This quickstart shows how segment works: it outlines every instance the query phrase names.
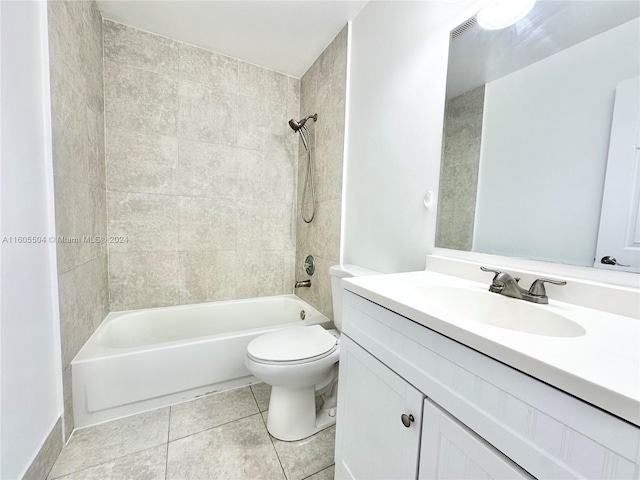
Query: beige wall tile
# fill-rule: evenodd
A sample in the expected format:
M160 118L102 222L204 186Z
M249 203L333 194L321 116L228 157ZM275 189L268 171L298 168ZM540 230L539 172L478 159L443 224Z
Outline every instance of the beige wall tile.
M107 128L117 128L137 131L147 133L173 136L177 133L178 117L178 81L170 77L109 61L105 61L105 88L106 122Z
M332 302L330 280L328 272L330 266L339 263L340 251L342 180L344 144L346 78L347 27L346 26L314 63L300 81L300 116L318 113L318 121L309 125L312 148L312 159L315 171L316 199L315 219L309 225L303 221L301 216L304 187L307 169L307 152L299 142L297 202L296 251L295 264L296 280L309 278L302 266L307 255L312 254L316 262L316 271L311 278L311 288L299 288L295 293L332 319ZM311 211L311 194L308 190L305 205L307 216Z
M82 65L83 31L85 27L83 7L80 2L68 1L49 1L47 5L48 11L49 43L50 69L53 77L63 78L69 82L82 98L88 101L89 95L87 82L84 75L84 69Z
M88 149L88 130L86 122L86 101L67 79L54 73L51 78L52 120L52 142L54 174L73 180L86 182L88 178Z
M243 297L288 293L292 292L294 256L298 137L288 126L288 119L299 115L300 80L213 52L176 42L178 72L163 62L162 55L173 66L173 42L107 21L105 25L107 141L107 172L109 235L128 237L128 242L108 245L111 256L111 304L113 309L153 307L163 303L162 296L188 303ZM169 275L161 282L156 274L149 280L135 280L145 262L157 261L156 269L171 270L177 254L179 274ZM261 257L265 259L256 269L246 268L252 261L238 258ZM176 128L172 128L173 89L175 85Z
M105 301L106 283L103 279L104 262L100 257L86 263L58 276L59 301L60 309L60 324L62 343L62 367L66 368L107 313Z
M59 242L57 246L58 273L66 272L93 259L102 254L106 253L104 244L88 242L86 237L106 236L106 208L105 193L103 188L71 180L58 176L54 176L54 188L56 223L56 236L61 237L67 237L69 241Z
M282 294L284 286L284 257L282 251L237 251L237 271L238 275L237 294L238 298L248 298Z
M263 77L264 83L264 98L268 101L281 105L285 105L287 101L288 88L288 76L286 75L272 70L264 69Z
M235 249L237 234L236 209L236 203L225 199L202 197L179 197L179 245L180 251L208 251L231 250Z
M239 63L238 94L258 99L264 99L265 91L265 84L264 73L265 69L256 65L241 61Z
M109 257L110 303L112 311L116 311L174 305L179 305L181 288L179 252L136 252L134 253L111 253Z
M49 57L51 80L51 103L56 236L78 237L78 243L57 243L59 295L64 404L64 424L67 439L73 428L70 361L104 318L108 310L107 264L106 258L107 248L104 242L86 241L81 237L106 237L107 227L106 214L104 116L102 18L94 1L50 1L48 5Z
M108 199L109 211L109 237L127 237L121 242L109 244L110 252L115 253L164 251L168 252L177 251L179 243L179 198L168 195L159 195L109 191Z
M267 132L266 109L266 104L263 99L242 95L238 95L237 102L238 107L237 142L237 146L248 149L261 150L265 148Z
M135 224L111 220L109 227L109 237L114 239L120 239L109 244L110 252L114 253L149 252L173 252L177 250L179 245L179 228L177 224L151 224L145 223Z
M236 93L238 88L238 67L239 61L234 58L226 56L210 51L184 44L179 44L179 75L181 79L209 85L218 89L226 91L230 93Z
M68 442L71 435L74 429L73 407L72 384L72 367L70 365L63 369L63 373L62 377L63 381L63 403L64 407L63 418L63 428L64 442Z
M295 241L295 226L292 221L292 217L295 213L291 203L269 203L242 201L238 203L237 236L237 241L236 245L238 250L293 250Z
M104 20L104 55L106 60L174 77L178 75L178 42L170 39L107 20Z
M103 78L103 44L102 17L95 1L81 1L83 17L82 28L82 38L80 52L82 74L87 88L87 106L97 113L102 114L104 105Z
M173 193L173 185L174 175L178 161L178 143L177 138L143 133L127 130L108 128L106 132L109 147L107 151L107 184L109 189L124 192L163 194Z
M173 224L177 223L179 215L179 205L178 198L170 195L161 195L113 191L109 191L108 205L109 213L109 222L114 221L119 223L140 224L153 224L168 227Z
M179 132L180 138L197 140L205 142L218 143L229 145L235 145L237 116L236 107L236 95L204 85L180 79L179 86Z
M283 290L283 294L293 294L297 292L295 292L296 272L296 250L291 250L289 251L284 251L283 256L284 254L283 263L284 274L283 283L284 281Z
M181 297L181 303L187 304L225 300L232 300L236 298L237 269L236 253L233 249L229 251L209 252L180 252L180 259L181 275L183 279Z
M239 175L238 200L254 200L271 203L285 203L293 200L293 181L294 167L287 158L281 155L244 149L239 152Z
M177 195L197 196L236 199L239 181L239 167L238 158L239 152L237 148L225 145L198 142L187 140L180 140L180 160L174 176L173 193Z
M87 182L92 185L100 186L104 190L106 181L105 160L105 142L104 115L102 111L96 112L87 106L86 111L87 141Z
M291 115L286 115L297 119L300 115L300 80L293 77L288 77L287 87L287 91L288 113Z

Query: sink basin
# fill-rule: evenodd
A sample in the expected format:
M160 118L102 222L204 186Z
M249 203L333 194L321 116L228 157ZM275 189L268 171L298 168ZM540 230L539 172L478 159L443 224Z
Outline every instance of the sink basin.
M458 316L464 319L511 330L538 335L558 337L579 337L586 333L583 327L566 317L550 311L547 307L493 293L462 288L439 286L420 286L419 290L422 297L426 297L431 305L441 311Z

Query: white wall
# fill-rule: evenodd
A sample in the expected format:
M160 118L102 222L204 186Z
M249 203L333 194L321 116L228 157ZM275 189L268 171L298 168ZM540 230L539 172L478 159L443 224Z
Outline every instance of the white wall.
M473 251L590 266L595 254L616 85L622 80L640 75L640 61L638 47L640 40L640 21L636 19L567 49L486 85L482 146Z
M343 231L344 239L343 262L357 264L385 272L424 270L425 256L434 247L436 206L427 211L422 202L425 193L430 190L437 194L442 135L449 34L451 29L470 17L487 1L476 1L451 4L436 1L422 2L370 2L352 22L345 181Z
M29 466L61 414L61 382L55 265L55 245L46 243L37 245L21 245L2 243L0 260L1 284L0 426L0 479L20 478ZM25 235L53 235L52 175L49 116L46 2L4 2L0 3L1 45L1 171L0 228L2 237Z

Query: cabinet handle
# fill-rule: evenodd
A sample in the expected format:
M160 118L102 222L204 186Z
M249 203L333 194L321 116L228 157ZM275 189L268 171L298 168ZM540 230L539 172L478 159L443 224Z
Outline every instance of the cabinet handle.
M403 424L406 428L409 428L410 427L412 422L415 420L412 414L406 415L408 414L402 414L401 416L401 420Z

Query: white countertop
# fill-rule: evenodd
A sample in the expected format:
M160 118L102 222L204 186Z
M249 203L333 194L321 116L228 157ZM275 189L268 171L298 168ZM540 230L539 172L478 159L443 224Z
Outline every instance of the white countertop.
M578 337L553 337L515 331L473 321L439 310L431 305L424 291L424 286L447 286L487 291L489 285L429 271L423 271L342 279L342 287L448 337L633 423L640 426L640 319L623 316L555 301L551 297L548 305L538 306L566 317L585 328L586 333ZM523 300L508 299L517 303Z

